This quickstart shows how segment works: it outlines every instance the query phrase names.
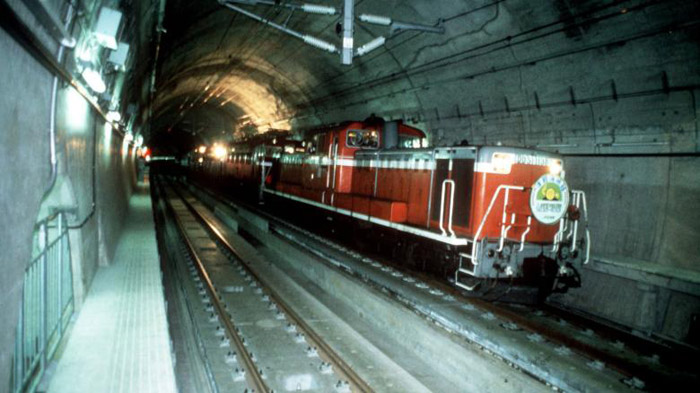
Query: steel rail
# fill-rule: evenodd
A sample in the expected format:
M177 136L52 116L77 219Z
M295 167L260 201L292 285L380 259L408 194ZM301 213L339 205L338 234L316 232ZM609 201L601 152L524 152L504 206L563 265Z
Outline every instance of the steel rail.
M360 392L371 393L375 391L344 361L342 357L335 352L330 345L323 340L289 305L275 290L264 282L258 274L248 267L246 263L242 263L242 265L250 275L260 283L263 290L279 307L305 334L308 339L314 343L326 355L328 359L342 374L346 376L350 383L357 388ZM176 191L191 214L195 216L225 249L241 261L246 261L245 257L235 248L217 228L215 224L200 213L180 194Z
M237 333L237 329L221 302L211 279L202 261L197 254L193 245L186 233L182 222L179 215L176 214L171 204L167 203L171 212L174 217L177 228L182 235L185 244L190 254L193 259L201 277L206 284L212 302L228 334L233 340L243 362L249 379L252 383L255 392L265 393L270 391L259 372L258 368L248 352L241 338ZM192 211L187 201L178 194L181 199L190 212Z

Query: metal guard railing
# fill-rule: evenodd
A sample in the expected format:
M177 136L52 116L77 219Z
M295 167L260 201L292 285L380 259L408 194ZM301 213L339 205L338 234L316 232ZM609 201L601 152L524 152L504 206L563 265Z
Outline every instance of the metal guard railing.
M37 224L36 244L38 248L38 253L27 267L24 274L22 300L20 307L16 336L12 375L12 385L14 393L34 392L42 377L48 361L52 358L59 344L73 312L73 287L69 237L65 214L58 213Z

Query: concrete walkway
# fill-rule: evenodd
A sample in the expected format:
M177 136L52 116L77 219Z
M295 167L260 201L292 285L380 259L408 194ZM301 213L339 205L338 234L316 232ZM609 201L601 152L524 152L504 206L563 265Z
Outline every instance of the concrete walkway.
M117 246L114 262L111 266L98 269L89 293L70 335L65 349L59 360L55 373L50 382L48 393L76 393L85 392L118 393L177 392L170 349L169 336L150 197L146 189L142 188L130 199L130 209L125 228Z

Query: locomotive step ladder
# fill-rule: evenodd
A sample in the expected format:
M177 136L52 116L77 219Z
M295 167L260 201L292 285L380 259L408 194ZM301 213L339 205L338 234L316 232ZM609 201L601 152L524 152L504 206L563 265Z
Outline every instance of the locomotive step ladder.
M455 285L459 287L468 291L472 291L481 283L478 281L473 285L469 285L460 280L460 274L476 278L476 272L477 264L473 262L474 255L470 252L459 252L459 266L455 274ZM472 244L472 249L474 246L474 240L470 239L469 238L468 243Z

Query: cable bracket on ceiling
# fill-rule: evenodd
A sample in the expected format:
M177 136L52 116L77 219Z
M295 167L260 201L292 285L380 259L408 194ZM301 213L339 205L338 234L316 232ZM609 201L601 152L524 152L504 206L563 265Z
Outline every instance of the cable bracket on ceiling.
M342 23L338 23L338 33L342 35L342 43L339 47L332 43L311 35L300 32L287 27L294 11L298 11L329 16L340 14L339 10L334 7L316 4L276 0L217 0L221 5L225 7L305 42L307 44L326 51L340 54L342 64L351 65L354 57L362 56L384 45L387 39L384 35L373 39L356 49L354 43L354 25L355 19L354 6L355 0L343 0ZM388 17L368 14L361 14L358 19L364 23L390 27L390 36L400 32L410 30L438 34L444 34L445 30L441 20L434 26L396 21ZM252 6L261 5L291 9L292 11L283 24L276 23L271 20L240 7L237 5L248 5Z

